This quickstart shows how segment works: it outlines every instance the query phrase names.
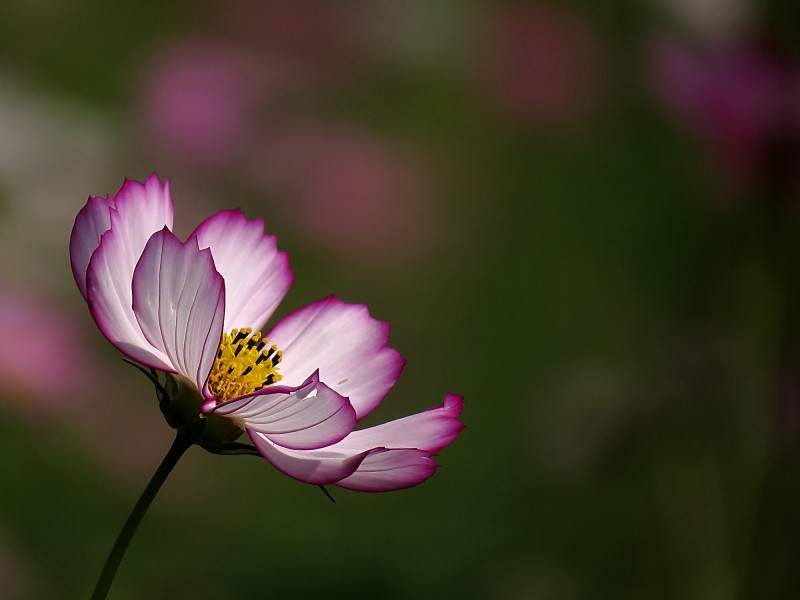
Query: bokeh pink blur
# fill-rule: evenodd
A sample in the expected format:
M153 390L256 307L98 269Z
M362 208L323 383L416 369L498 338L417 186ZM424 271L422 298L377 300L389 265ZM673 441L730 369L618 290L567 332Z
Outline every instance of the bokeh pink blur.
M755 40L744 38L699 48L675 38L666 37L654 41L653 64L654 87L666 108L674 114L676 121L699 140L707 155L707 160L716 168L720 183L726 193L736 194L757 184L767 175L779 145L791 146L791 163L782 167L796 174L800 165L800 71L783 56Z
M542 3L500 3L482 16L480 38L472 58L479 71L480 86L494 107L518 126L563 127L573 124L583 124L599 110L610 87L607 70L610 51L601 33L579 8L566 4Z

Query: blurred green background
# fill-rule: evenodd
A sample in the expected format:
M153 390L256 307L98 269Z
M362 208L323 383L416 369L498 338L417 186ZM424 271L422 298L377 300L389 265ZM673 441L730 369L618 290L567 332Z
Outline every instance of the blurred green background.
M418 488L378 496L333 488L334 505L317 489L284 477L259 458L213 456L195 448L180 463L144 520L119 571L109 598L269 598L716 599L800 597L800 244L798 240L800 185L800 17L796 2L672 0L590 2L445 0L156 2L40 1L0 3L0 582L7 600L88 598L114 537L172 439L149 385L98 332L71 277L67 245L73 218L89 196L116 192L124 177L142 180L154 170L171 181L178 231L184 235L215 210L241 206L251 218L262 217L290 258L296 282L275 317L329 294L368 304L374 317L392 322L391 343L409 360L401 380L366 424L381 422L440 404L447 390L465 395L464 433L437 458L444 467Z

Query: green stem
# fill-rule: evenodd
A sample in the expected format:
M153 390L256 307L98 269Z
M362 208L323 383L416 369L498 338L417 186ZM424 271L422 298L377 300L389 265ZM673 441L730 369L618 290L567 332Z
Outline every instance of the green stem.
M117 570L129 544L145 513L163 484L181 457L192 444L187 438L178 434L163 460L149 482L133 509L119 534L100 575L91 600L105 600Z

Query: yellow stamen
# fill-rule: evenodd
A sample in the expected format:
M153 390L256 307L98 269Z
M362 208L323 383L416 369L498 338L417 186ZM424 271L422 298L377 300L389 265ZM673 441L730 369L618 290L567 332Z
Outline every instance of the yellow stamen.
M249 394L281 380L281 376L276 369L282 358L282 353L275 345L267 346L268 340L261 337L261 332L252 333L252 328L232 329L229 334L223 333L218 352L208 382L209 390L219 402L225 402L230 399Z

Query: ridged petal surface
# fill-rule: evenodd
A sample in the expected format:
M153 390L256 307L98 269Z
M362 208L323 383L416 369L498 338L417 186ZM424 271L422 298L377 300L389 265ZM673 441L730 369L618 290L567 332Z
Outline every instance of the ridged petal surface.
M217 269L226 282L226 309L224 332L236 328L251 327L255 330L261 329L285 295L291 285L293 277L288 265L288 254L278 251L275 237L265 234L263 220L248 220L239 210L225 210L209 217L191 234L196 236L200 247L210 249ZM304 377L314 370L305 371Z
M222 278L216 271L209 251L199 249L194 238L183 244L165 227L152 236L145 247L133 274L133 310L143 333L149 343L167 356L175 371L195 382L199 390L203 390L220 342L225 303L225 287Z
M387 346L389 324L371 318L366 306L346 303L334 297L329 297L304 307L285 317L267 333L270 343L275 344L283 351L283 360L279 368L285 385L297 385L311 372L318 369L321 380L349 399L360 419L370 412L383 398L399 377L404 361L397 351Z

